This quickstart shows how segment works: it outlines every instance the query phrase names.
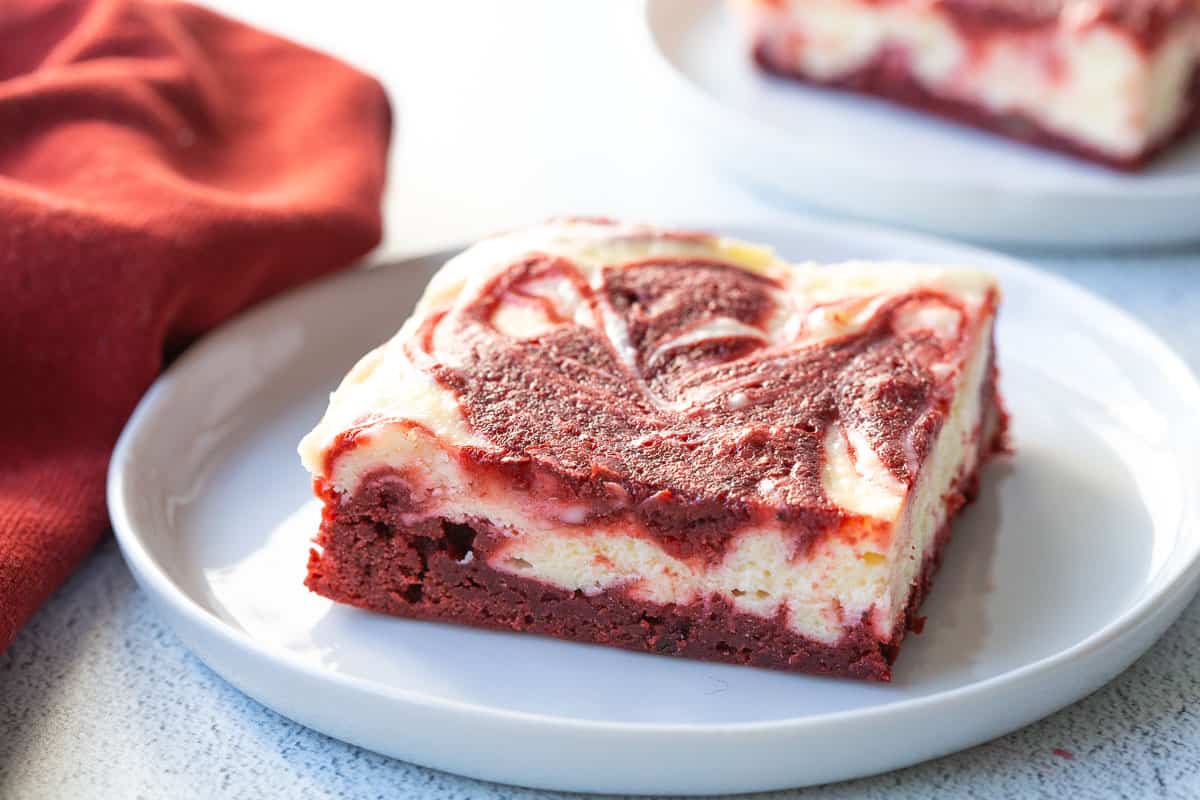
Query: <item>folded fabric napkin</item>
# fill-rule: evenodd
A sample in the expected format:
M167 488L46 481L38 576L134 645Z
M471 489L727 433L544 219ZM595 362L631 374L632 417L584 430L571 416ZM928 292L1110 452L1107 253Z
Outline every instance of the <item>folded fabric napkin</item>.
M257 300L353 262L377 244L391 113L378 82L335 60L192 5L131 0L5 0L0 24L0 650L109 529L104 500L105 469L120 429L170 353Z

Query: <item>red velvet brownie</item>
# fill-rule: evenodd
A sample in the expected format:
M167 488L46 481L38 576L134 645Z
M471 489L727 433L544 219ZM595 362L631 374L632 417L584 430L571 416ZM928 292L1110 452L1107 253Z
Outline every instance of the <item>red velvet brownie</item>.
M432 280L416 310L392 340L362 358L332 396L328 412L299 448L325 509L306 577L310 589L339 602L399 616L529 632L656 653L886 681L906 630L912 627L950 532L950 519L975 489L978 471L1002 441L1005 423L996 388L991 332L999 295L993 279L976 271L894 263L788 264L759 247L714 236L589 220L566 220L487 239L449 261Z
M1118 168L1138 169L1157 153L1200 126L1200 0L738 0L750 24L754 58L767 71L814 84L866 93Z

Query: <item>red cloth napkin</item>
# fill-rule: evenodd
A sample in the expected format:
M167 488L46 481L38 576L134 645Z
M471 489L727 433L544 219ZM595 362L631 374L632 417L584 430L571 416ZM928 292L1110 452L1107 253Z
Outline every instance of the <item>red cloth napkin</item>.
M109 529L103 493L107 461L122 425L171 352L251 303L354 261L377 244L391 115L378 82L335 60L192 5L131 0L5 0L0 17L0 651L7 647L19 628Z

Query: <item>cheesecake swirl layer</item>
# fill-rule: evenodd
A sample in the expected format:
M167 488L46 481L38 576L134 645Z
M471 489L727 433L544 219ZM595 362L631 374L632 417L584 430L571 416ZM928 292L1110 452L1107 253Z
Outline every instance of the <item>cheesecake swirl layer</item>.
M835 269L785 266L768 253L700 234L675 234L596 223L572 223L569 238L508 236L471 250L465 263L448 265L397 338L350 374L323 424L309 439L334 436L316 473L352 490L354 467L339 471L338 463L390 425L454 450L457 465L553 506L555 520L594 529L628 522L654 537L673 557L720 559L730 538L748 527L787 529L801 548L830 531L872 531L869 518L894 518L946 416L964 361L981 334L976 323L995 307L995 288L975 273L885 265L842 280ZM353 384L392 386L356 401ZM381 410L376 397L409 397Z
M825 441L831 431L871 450L897 483L909 485L926 453L950 399L933 370L959 347L962 311L956 299L931 291L909 291L884 300L849 334L808 345L804 324L776 282L727 264L683 258L604 266L593 283L568 259L534 256L506 267L470 301L451 313L433 318L417 340L423 349L415 358L454 394L469 425L497 448L477 452L479 461L510 469L516 464L536 466L572 494L605 493L588 497L583 522L629 510L649 531L664 534L685 530L693 540L728 535L744 525L774 518L807 533L836 525L843 512L824 492ZM498 323L515 304L546 323L538 332L507 331ZM939 319L939 328L921 326L921 317Z

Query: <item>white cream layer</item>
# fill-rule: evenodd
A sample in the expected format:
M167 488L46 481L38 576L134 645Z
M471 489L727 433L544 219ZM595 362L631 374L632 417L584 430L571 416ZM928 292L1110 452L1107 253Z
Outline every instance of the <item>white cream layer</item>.
M858 71L888 51L904 53L916 80L937 95L962 100L1000 114L1017 113L1055 133L1118 158L1134 157L1171 135L1186 111L1188 85L1200 59L1200 17L1176 24L1161 44L1149 53L1126 33L1097 19L1089 1L1081 0L1061 15L1058 24L1030 31L999 32L972 46L944 11L927 2L874 3L861 0L788 0L783 3L746 0L739 3L749 11L755 39L764 42L780 65L819 80L834 80Z

